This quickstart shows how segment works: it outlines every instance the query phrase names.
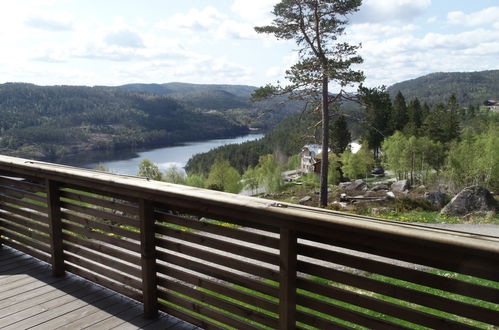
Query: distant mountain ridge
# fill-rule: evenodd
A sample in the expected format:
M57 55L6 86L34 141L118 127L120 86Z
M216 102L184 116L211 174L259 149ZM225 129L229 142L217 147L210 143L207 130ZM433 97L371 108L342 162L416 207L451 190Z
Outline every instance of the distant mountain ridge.
M187 83L172 82L161 84L129 84L117 86L117 88L135 92L147 93L157 95L165 95L174 99L189 109L204 112L211 112L216 111L221 112L225 115L251 127L260 128L264 130L268 130L274 127L281 121L288 116L301 110L301 103L294 101L283 102L283 98L274 99L262 101L255 103L251 102L251 95L257 87L253 86L245 85L211 84L195 84Z
M433 105L440 102L446 102L452 94L455 94L459 103L463 105L474 104L481 104L488 99L495 99L499 98L499 70L487 70L489 71L467 72L443 72L433 73L417 78L397 83L389 87L388 91L393 98L398 91L401 91L407 101L416 97L421 101Z

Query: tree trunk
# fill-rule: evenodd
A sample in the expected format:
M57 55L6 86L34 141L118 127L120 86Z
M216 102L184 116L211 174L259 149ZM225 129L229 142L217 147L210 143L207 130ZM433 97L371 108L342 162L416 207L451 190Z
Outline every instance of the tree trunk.
M324 74L322 84L322 149L322 160L321 164L320 185L320 197L319 206L323 207L327 206L328 196L328 176L329 132L329 99L328 86L329 80L325 72Z

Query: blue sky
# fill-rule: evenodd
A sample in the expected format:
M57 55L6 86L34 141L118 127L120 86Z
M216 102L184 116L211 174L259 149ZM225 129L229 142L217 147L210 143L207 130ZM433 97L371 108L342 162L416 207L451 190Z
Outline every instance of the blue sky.
M297 60L293 42L278 41L269 36L257 35L252 26L269 23L272 18L270 12L275 0L191 0L187 1L169 0L18 0L3 3L0 17L2 50L0 54L0 82L28 82L43 85L118 85L128 83L162 83L174 81L200 83L248 84L257 86L282 80L285 69ZM454 1L438 0L364 0L360 12L353 16L345 37L351 43L363 43L360 52L366 62L360 67L365 73L367 86L386 85L438 71L474 71L499 69L499 3L495 0Z

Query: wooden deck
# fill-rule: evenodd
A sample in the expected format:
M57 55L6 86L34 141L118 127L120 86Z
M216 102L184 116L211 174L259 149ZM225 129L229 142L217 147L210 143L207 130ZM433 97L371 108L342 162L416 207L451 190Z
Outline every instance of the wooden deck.
M53 277L49 265L4 245L0 249L0 329L103 329L166 329L185 330L198 328L171 316L161 313L159 317L154 319L146 319L142 318L143 308L141 304L128 298L107 289L101 287L71 274L67 274L63 277Z

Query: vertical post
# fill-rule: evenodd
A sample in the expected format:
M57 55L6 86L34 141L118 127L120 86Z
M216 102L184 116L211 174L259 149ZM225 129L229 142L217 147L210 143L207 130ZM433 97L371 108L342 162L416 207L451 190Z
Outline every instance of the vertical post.
M52 261L52 272L54 276L63 276L65 271L64 266L63 244L62 235L62 224L60 204L60 197L59 184L51 180L47 179L46 182L46 189L48 209L49 229L51 257Z
M296 274L297 252L297 236L296 232L288 228L281 228L279 245L280 253L279 291L279 329L295 329L296 317Z
M155 241L155 233L153 213L153 207L152 202L142 199L140 201L140 226L141 248L142 276L143 303L144 305L144 317L151 318L157 316L158 312L157 281L156 276L156 264Z

